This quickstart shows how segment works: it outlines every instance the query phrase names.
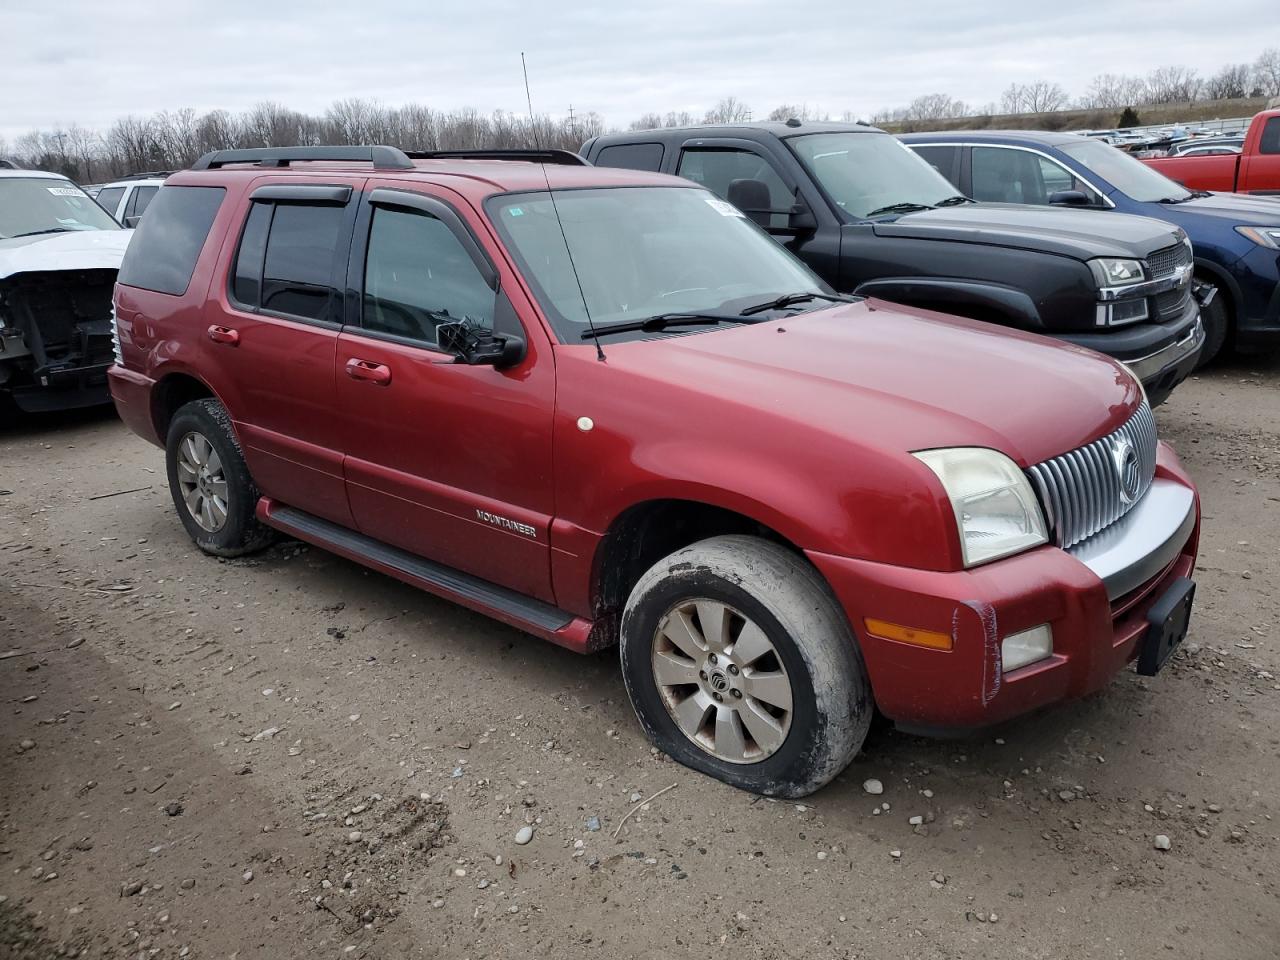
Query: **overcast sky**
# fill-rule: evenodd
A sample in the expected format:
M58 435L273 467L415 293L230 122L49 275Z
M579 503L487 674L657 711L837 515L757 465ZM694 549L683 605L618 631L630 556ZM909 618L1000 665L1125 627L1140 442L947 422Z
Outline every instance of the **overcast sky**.
M762 116L779 103L805 103L838 116L847 109L862 117L929 92L944 92L977 106L997 99L1009 82L1057 81L1075 96L1100 72L1143 73L1162 64L1182 64L1210 74L1225 62L1253 60L1265 45L1280 45L1276 0L1076 0L1070 3L932 0L862 3L834 0L624 0L601 3L536 0L374 0L292 3L251 0L124 0L0 0L0 137L75 123L102 129L118 116L185 107L243 109L265 99L317 114L336 98L359 96L394 105L414 101L438 108L525 109L519 53L528 55L534 105L537 112L596 111L619 126L648 111L688 110L700 114L722 96L735 95Z

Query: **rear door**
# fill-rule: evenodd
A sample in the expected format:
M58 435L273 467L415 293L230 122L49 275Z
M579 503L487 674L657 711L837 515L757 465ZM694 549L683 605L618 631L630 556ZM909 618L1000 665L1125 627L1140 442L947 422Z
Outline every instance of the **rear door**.
M520 315L532 317L532 309L484 224L461 196L441 186L374 180L358 219L348 273L347 325L338 340L336 410L343 434L348 495L357 528L371 537L539 599L551 601L549 536L553 507L551 440L554 402L554 362L539 324L521 324ZM438 345L437 328L453 320L524 336L529 347L525 361L510 369L460 364Z
M217 276L229 278L225 285L214 284L205 318L209 365L215 372L217 388L232 415L249 468L263 494L348 527L353 523L347 503L339 429L333 415L336 347L343 307L341 290L358 196L364 179L339 174L301 185L296 178L268 177L254 182L238 228L230 233Z
M160 187L153 185L138 185L131 188L123 214L121 222L128 227L135 227Z

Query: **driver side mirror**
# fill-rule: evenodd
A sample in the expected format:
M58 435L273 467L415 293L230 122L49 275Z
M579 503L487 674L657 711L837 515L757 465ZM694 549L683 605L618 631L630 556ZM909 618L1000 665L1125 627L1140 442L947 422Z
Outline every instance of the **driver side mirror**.
M797 193L795 200L789 212L788 228L792 231L798 232L816 230L818 226L817 218L810 207Z
M519 336L511 334L496 334L488 328L475 326L465 322L442 323L437 329L437 340L440 347L455 356L455 362L471 365L489 365L502 369L514 366L523 360L527 352L525 340Z
M1049 205L1072 206L1082 207L1092 205L1092 201L1084 192L1070 189L1057 191L1049 195L1048 201Z

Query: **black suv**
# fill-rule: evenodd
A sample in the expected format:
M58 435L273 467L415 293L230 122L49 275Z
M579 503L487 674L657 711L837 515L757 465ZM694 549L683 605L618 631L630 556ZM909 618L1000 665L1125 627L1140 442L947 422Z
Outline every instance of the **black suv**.
M994 322L1058 337L1126 362L1143 383L1153 404L1161 402L1194 367L1204 339L1193 283L1191 249L1182 229L1153 219L1098 212L1039 209L1017 204L977 203L961 195L944 176L891 135L864 124L793 121L626 132L594 138L584 143L582 154L596 165L673 173L695 181L734 204L799 256L835 289Z

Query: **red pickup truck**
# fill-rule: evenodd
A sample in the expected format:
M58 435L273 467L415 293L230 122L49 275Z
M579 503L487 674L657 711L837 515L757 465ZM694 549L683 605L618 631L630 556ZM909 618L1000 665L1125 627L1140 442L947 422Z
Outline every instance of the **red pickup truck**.
M1252 119L1241 154L1157 158L1144 161L1166 176L1190 189L1280 196L1280 109L1261 112Z

